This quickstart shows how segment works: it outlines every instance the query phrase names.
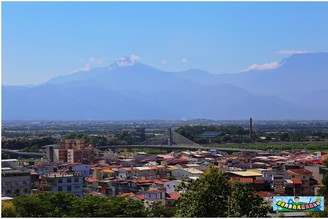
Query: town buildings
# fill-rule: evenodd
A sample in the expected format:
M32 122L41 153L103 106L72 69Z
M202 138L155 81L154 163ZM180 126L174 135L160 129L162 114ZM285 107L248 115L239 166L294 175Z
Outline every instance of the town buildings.
M234 156L214 150L183 151L157 155L144 153L130 152L115 153L108 151L95 159L91 156L94 150L92 146L85 147L84 142L80 140L66 140L62 145L51 145L45 148L46 159L41 162L26 163L15 160L2 160L2 196L13 197L25 194L34 194L40 192L65 192L73 194L81 198L87 195L108 196L125 196L129 199L140 201L148 208L155 203L170 206L174 206L182 191L177 190L178 186L182 181L186 182L199 179L209 168L213 167L223 171L230 180L251 184L261 197L265 197L269 202L274 195L287 196L311 196L316 194L316 189L320 187L321 180L327 169L323 165L323 160L316 155L305 151L301 153L287 152L274 153L268 152L260 154L241 152Z

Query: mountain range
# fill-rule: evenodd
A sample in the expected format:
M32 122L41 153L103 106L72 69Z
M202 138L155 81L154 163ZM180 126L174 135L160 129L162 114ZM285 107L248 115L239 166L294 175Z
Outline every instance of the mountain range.
M328 119L328 53L307 53L305 54L295 54L281 61L275 69L261 70L251 70L233 74L212 74L208 72L196 69L192 69L181 72L169 72L160 70L130 59L126 57L107 67L95 68L85 71L79 71L72 74L56 77L44 83L31 87L2 85L2 120L126 120L157 119L193 119L200 118L222 120L246 119L252 117L259 120L314 119L323 120Z

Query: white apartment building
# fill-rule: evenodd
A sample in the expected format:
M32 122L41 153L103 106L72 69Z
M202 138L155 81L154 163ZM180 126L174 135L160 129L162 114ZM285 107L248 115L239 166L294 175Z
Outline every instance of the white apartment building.
M83 197L83 175L80 173L68 174L56 172L51 172L53 173L42 175L41 184L41 190L44 191L61 192L71 193L81 198Z

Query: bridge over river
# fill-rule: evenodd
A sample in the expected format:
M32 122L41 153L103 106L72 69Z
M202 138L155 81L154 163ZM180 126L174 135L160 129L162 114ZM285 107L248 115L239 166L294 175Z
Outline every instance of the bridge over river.
M234 148L228 148L210 147L198 146L178 145L130 145L111 145L107 146L100 146L95 148L100 150L111 149L113 150L118 149L129 149L136 148L141 149L145 148L160 149L169 151L178 150L206 150L215 149L218 151L226 152L226 153L230 154L234 152L253 152L257 153L264 152L263 150L246 149Z
M1 149L1 153L5 153L9 155L13 155L19 158L34 157L43 157L44 155L43 153L33 152L22 152L17 150L5 149Z

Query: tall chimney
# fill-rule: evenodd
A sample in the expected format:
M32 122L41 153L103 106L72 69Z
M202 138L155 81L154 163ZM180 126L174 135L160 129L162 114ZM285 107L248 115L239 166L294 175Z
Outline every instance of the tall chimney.
M250 118L249 125L249 136L251 140L252 138L253 133L252 122L252 118Z

